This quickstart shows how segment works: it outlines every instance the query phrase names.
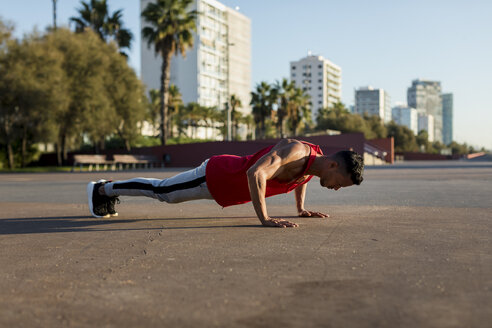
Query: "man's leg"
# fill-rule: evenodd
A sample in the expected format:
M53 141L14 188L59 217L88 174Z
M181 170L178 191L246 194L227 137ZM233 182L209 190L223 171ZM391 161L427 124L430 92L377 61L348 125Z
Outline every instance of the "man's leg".
M194 169L181 173L173 177L165 179L159 179L137 178L123 181L109 182L103 185L105 195L109 197L126 196L144 196L153 198L170 203L177 203L191 200L204 199L213 199L207 187L206 182L205 175L207 160L198 167Z
M112 182L103 180L89 183L87 189L89 201L89 208L93 216L98 217L116 216L117 214L114 208L118 196L144 196L153 198L170 203L176 203L193 200L204 199L213 199L207 187L205 176L207 160L196 168L179 174L173 177L161 180L159 179L137 178L123 181L118 181Z

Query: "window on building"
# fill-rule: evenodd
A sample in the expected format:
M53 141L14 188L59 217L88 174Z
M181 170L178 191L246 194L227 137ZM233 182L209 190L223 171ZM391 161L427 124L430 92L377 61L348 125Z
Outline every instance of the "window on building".
M296 66L292 66L292 69L295 70L296 68Z

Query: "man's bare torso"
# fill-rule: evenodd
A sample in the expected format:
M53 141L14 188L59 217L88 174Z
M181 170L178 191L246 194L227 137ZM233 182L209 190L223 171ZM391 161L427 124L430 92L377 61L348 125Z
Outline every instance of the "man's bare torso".
M290 139L286 139L273 147L271 151L275 152L282 162L280 167L271 178L281 183L303 182L308 176L302 174L309 159L311 152L311 147L296 140Z

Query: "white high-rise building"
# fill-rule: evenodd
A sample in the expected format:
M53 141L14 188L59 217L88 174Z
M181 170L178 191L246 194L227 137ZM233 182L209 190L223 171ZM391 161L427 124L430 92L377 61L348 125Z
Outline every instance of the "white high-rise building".
M418 116L418 131L424 130L428 132L428 141L432 142L436 140L434 132L435 132L435 123L433 115L431 115L423 113L419 113Z
M250 104L251 81L251 23L250 19L236 10L228 7L215 0L195 0L190 9L196 9L199 13L196 24L197 31L194 35L194 47L187 50L185 59L181 55L173 56L171 63L171 84L175 84L179 88L184 103L196 102L203 106L216 107L223 110L231 95L235 94L241 100L242 106L238 110L246 114L251 112ZM160 89L161 66L162 60L160 56L155 54L153 45L148 49L147 41L142 38L141 43L141 71L142 79L148 89ZM140 0L141 12L151 0ZM141 27L147 24L142 17Z
M335 104L341 101L342 75L341 68L327 59L320 56L309 55L297 61L290 62L290 79L295 83L296 87L301 88L311 97L311 112L313 121L315 122L319 110L326 107L330 108Z
M392 108L392 120L397 124L405 126L411 130L412 130L415 135L417 135L419 131L418 128L418 114L416 109L409 107L405 105L398 105Z
M361 115L365 113L369 115L375 115L381 118L385 123L391 121L392 110L391 109L391 99L388 93L383 89L375 89L370 86L366 87L362 87L355 91L355 105L354 112Z

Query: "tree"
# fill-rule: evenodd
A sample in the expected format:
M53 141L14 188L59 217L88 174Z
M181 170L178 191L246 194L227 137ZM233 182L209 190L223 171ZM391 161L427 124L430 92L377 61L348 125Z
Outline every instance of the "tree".
M156 55L158 53L162 56L161 77L160 81L161 85L160 91L161 93L161 107L160 111L161 117L160 132L162 145L166 145L166 135L165 131L167 120L168 101L169 97L170 71L171 60L173 55L180 53L185 57L187 49L193 46L193 36L192 31L196 31L196 23L197 11L193 10L187 11L193 0L156 0L158 1L149 3L143 11L142 16L148 25L142 29L143 38L146 39L149 47L153 44Z
M305 122L309 121L311 116L310 107L311 104L310 97L303 89L299 88L294 88L291 97L288 102L287 109L287 116L292 135L296 137L298 128L303 121Z
M365 126L366 126L364 130L365 137L368 139L381 138L386 138L387 134L387 129L382 120L378 115L370 115L364 114L363 117L365 121Z
M7 160L9 168L14 168L15 165L14 160L14 156L12 134L12 125L15 119L15 108L12 107L12 94L9 92L10 88L8 79L6 78L9 71L9 61L13 58L8 55L8 46L16 42L12 38L13 27L9 24L3 22L0 18L0 142L6 145L7 153Z
M293 95L294 89L295 89L295 85L293 81L289 82L286 78L283 78L281 82L277 80L273 88L278 96L279 102L277 110L277 125L278 137L283 138L284 136L284 121L288 113L288 105L290 100Z
M250 114L243 116L240 120L240 122L246 125L247 131L247 137L246 135L247 140L252 140L254 136L253 135L254 118L253 117L251 114Z
M169 116L167 122L168 120L168 124L166 128L168 135L168 137L173 137L174 116L176 115L181 105L182 106L183 105L182 96L179 89L176 85L172 84L171 84L169 88L168 112Z
M155 130L155 126L157 126L158 125L160 120L159 116L160 108L160 94L159 90L155 89L150 89L149 92L149 100L148 106L147 119L152 127L154 132Z
M140 133L138 124L145 119L147 100L144 93L144 87L142 83L131 68L127 64L125 59L109 47L104 47L107 56L109 60L109 66L106 70L105 83L107 93L110 103L110 107L115 108L115 124L113 128L124 143L126 150L130 151L132 145Z
M366 139L381 138L385 138L387 135L387 129L380 118L375 115L370 116L366 114L362 116L350 113L342 102L338 102L331 108L323 108L318 112L317 121L317 128L322 130L327 129L331 129L340 131L343 133L352 133L356 132L363 133Z
M269 104L270 98L269 94L271 87L268 83L264 81L256 85L256 90L251 93L252 98L250 103L253 107L252 112L257 129L257 135L260 139L264 139L266 134L266 118L271 117L272 109L270 102Z
M51 114L67 104L66 89L64 78L64 73L60 64L63 60L63 55L54 49L49 48L37 34L26 36L22 42L12 40L7 44L0 63L0 78L1 110L2 132L7 145L8 161L11 168L15 167L13 151L14 144L18 144L19 157L22 168L28 163L29 157L34 151L33 144L40 142L47 142L53 138L54 120Z
M413 131L404 126L398 125L392 121L387 124L388 136L394 138L395 151L400 152L413 152L418 150L418 146Z
M198 123L202 115L201 112L201 107L198 103L194 102L190 102L185 107L184 105L183 110L180 116L182 124L181 132L183 129L184 131L183 127L186 126L186 131L192 130L191 135L188 135L188 137L195 138L197 133Z
M242 117L241 113L236 109L242 107L242 104L240 99L237 95L233 94L232 94L229 101L231 108L231 122L233 126L232 133L232 140L237 140L238 136L237 135L239 128L239 123Z
M464 155L469 153L469 149L467 144L466 143L462 144L457 143L456 141L452 141L449 146L451 149L453 155Z
M89 139L97 150L104 147L105 140L117 134L123 141L128 150L139 133L139 124L144 118L146 103L142 84L124 58L119 55L114 44L107 44L91 31L77 35L66 29L51 30L45 36L35 32L20 41L9 39L0 21L0 142L6 146L9 167L14 167L18 161L23 166L27 164L37 150L37 143L55 143L59 165L67 159L67 149Z
M419 131L416 137L417 146L418 145L420 150L424 152L429 152L430 145L428 139L428 133L426 130L422 130L420 131Z
M57 31L47 34L44 39L52 49L58 49L63 54L63 58L60 62L65 73L65 79L64 84L67 88L68 104L52 114L56 122L57 139L56 144L59 164L67 159L67 150L72 146L78 145L84 140L89 140L93 145L96 152L104 148L106 139L116 133L124 140L127 150L139 132L137 125L144 117L146 102L142 85L135 73L128 65L124 57L119 55L114 44L106 44L92 31L77 34L65 29L58 29Z
M191 102L184 106L180 106L176 117L178 128L180 138L184 131L189 132L191 129L191 135L186 134L187 137L192 138L197 138L197 132L200 127L209 128L217 128L216 122L223 120L223 113L213 107L206 107L194 102ZM225 135L225 131L221 132Z
M446 148L446 146L442 143L438 141L433 141L431 145L431 152L433 153L440 154L442 150ZM473 150L472 152L474 152Z
M318 112L317 121L317 128L323 130L329 129L341 131L343 133L362 132L362 133L366 130L366 125L365 121L361 116L352 114L347 110L343 104L339 102L335 104L332 108L323 108Z
M58 128L57 149L59 164L67 160L67 152L70 144L81 141L84 136L93 142L96 153L104 146L105 137L112 134L117 123L116 109L112 106L106 87L108 82L107 75L112 59L107 56L109 52L117 53L115 47L104 43L91 31L80 34L75 34L66 29L57 29L56 33L51 33L46 36L46 42L51 43L51 47L58 49L63 53L62 67L66 75L66 84L69 100L68 105L58 112L54 113Z
M133 36L129 29L123 28L122 15L122 9L118 10L109 15L107 0L91 0L89 1L81 1L81 8L78 9L79 17L71 17L70 20L75 23L75 29L78 33L83 32L88 28L92 29L103 41L107 42L112 40L116 42L123 55L128 56L122 49L130 49Z

